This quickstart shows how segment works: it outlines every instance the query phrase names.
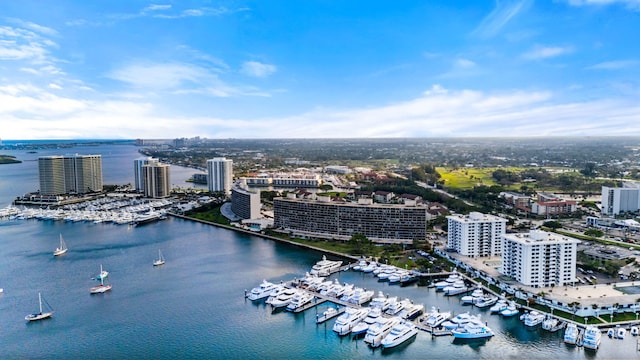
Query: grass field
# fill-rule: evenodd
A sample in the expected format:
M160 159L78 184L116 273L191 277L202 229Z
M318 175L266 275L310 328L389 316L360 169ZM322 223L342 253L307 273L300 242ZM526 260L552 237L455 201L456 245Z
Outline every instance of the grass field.
M437 167L436 170L441 174L441 178L444 182L445 187L455 188L464 190L472 188L479 185L491 186L496 184L492 176L493 172L499 169L505 170L506 171L519 172L524 170L524 168L517 168L515 167L509 168L451 168Z

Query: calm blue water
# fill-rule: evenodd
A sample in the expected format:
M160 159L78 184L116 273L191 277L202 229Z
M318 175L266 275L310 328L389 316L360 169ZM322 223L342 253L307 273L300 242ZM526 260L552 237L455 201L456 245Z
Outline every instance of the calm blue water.
M0 358L130 358L134 359L161 358L279 359L285 358L350 359L364 358L443 359L451 358L518 359L526 358L597 359L640 358L635 350L636 339L630 336L623 340L603 339L601 349L596 353L565 345L560 333L550 334L540 329L528 331L517 318L505 319L485 312L483 318L498 335L487 341L454 342L452 337L433 338L422 331L412 342L389 351L371 350L360 340L337 336L331 329L334 320L318 326L314 323L316 310L312 309L304 313L272 312L263 302L253 303L243 298L244 292L264 280L277 281L301 277L322 254L234 232L179 219L169 220L136 228L108 224L49 222L33 220L0 222L0 285L5 291L0 297ZM458 297L445 297L431 289L415 286L406 288L380 283L370 275L354 272L335 274L342 281L412 299L428 308L435 306L458 313L463 311L482 312L476 308L460 305ZM0 206L6 206L16 194L32 190L37 178L36 162L25 162L11 168L0 166ZM134 147L108 146L101 150L106 183L129 183L132 160L138 156ZM24 316L36 310L39 291L55 309L54 318L36 323L25 323ZM89 295L89 288L93 285L101 263L109 272L113 290L104 295ZM70 249L64 257L54 258L51 254L58 242L58 233L63 234ZM162 268L151 266L160 248L168 261ZM105 174L111 168L116 174ZM320 305L319 313L328 305Z

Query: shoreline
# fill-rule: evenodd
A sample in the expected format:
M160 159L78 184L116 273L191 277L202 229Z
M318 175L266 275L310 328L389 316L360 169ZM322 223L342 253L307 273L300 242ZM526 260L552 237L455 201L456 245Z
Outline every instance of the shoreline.
M262 238L279 242L299 247L333 255L334 256L349 260L356 262L361 258L353 256L335 251L323 249L318 247L315 247L311 245L303 244L280 238L232 226L229 226L208 221L189 217L171 212L168 212L167 215L186 220L193 221L226 229L250 235L257 236Z

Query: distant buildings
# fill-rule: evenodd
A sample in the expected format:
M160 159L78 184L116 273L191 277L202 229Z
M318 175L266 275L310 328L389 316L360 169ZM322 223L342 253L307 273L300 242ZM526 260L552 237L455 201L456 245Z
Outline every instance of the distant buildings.
M531 212L534 214L543 216L552 215L566 214L575 212L577 209L577 202L573 200L566 200L553 194L545 193L539 193L537 196L537 202L532 203L531 208Z
M298 194L290 193L285 197L275 198L273 206L274 214L274 227L297 236L344 240L348 240L355 234L363 234L373 242L384 243L411 243L415 240L426 240L426 206L417 206L374 204L372 199L361 199L356 203L346 201L342 199L305 193Z
M614 216L626 211L634 212L640 210L640 184L631 182L624 182L622 187L609 187L603 186L602 189L601 201L602 207L602 215L609 216Z
M82 194L102 191L103 185L101 155L77 155L53 156L45 156L38 159L40 189L40 194L45 195Z
M579 241L575 239L539 230L533 230L528 233L507 234L503 235L502 265L500 272L504 275L512 278L524 285L538 288L570 284L576 281L577 245Z
M144 181L144 193L145 197L154 198L162 198L170 196L170 186L169 165L157 162L153 162L142 166Z
M231 192L231 209L234 214L243 219L257 219L261 217L260 214L261 205L260 200L260 190L249 190L246 181L240 180L233 185Z
M233 185L233 160L222 157L207 160L208 188L210 192L223 192L227 195L231 195L231 189Z
M462 255L471 257L494 256L500 255L502 251L502 237L505 233L507 220L500 217L476 212L472 212L466 216L460 214L447 216L448 222L448 240L447 244L448 248L454 250Z
M299 188L317 188L322 184L322 180L320 176L316 174L281 174L266 174L254 177L246 177L245 180L250 187L266 187L271 186L276 187Z

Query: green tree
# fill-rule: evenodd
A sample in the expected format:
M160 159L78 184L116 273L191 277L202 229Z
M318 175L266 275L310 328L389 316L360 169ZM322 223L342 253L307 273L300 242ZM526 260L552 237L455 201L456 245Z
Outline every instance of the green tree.
M543 223L543 226L552 229L557 229L562 228L562 224L560 222L556 221L547 221Z
M364 255L368 254L371 250L372 246L372 241L362 234L353 234L348 242L353 248L353 254L358 255Z
M596 237L600 237L604 236L604 232L602 230L596 229L589 229L584 232L585 235L590 236Z

